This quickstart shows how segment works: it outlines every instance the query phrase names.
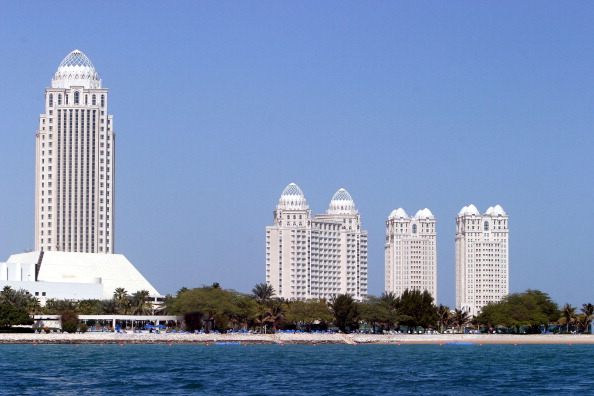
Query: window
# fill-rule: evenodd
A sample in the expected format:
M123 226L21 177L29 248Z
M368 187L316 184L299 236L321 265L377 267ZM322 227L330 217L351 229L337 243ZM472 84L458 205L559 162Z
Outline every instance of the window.
M102 94L101 97L101 107L104 107L105 105L105 95Z
M489 229L489 223L490 222L486 221L484 223L484 231L488 231Z
M62 94L58 94L58 105L61 105L62 103Z
M74 94L74 104L79 104L79 99L80 93L77 91L75 91Z
M417 233L417 226L418 225L414 224L412 226L412 233L415 234Z
M96 105L96 96L94 93L92 96L92 105Z
M49 107L53 107L53 94L50 93L49 96L48 103Z

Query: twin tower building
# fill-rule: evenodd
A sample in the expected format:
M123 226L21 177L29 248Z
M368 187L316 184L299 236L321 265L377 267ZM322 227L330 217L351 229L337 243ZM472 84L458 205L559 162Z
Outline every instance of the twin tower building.
M290 299L330 298L338 294L347 294L358 300L364 300L368 291L368 280L367 231L361 229L361 218L349 193L342 188L333 195L327 213L313 216L302 191L296 184L291 183L283 190L274 214L274 225L266 227L266 282L274 287L277 296ZM472 315L478 315L485 304L497 301L509 293L508 216L501 206L491 207L482 215L473 204L463 207L456 218L455 256L456 268L456 308L461 309ZM385 291L400 295L405 289L427 291L437 300L437 265L436 218L427 207L411 217L400 207L391 212L386 223L385 258Z

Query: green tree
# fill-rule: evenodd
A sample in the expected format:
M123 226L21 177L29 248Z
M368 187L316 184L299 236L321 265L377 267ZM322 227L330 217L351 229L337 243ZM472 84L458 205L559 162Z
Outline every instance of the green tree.
M234 305L233 292L223 289L204 286L204 287L192 289L180 294L173 303L172 310L183 315L192 314L199 314L203 316L205 321L210 323L206 330L209 331L215 328L221 330L225 328L232 315L236 313L236 306Z
M132 301L128 293L125 289L120 287L115 289L113 296L113 298L116 303L118 313L122 314L127 315L132 313Z
M35 312L39 312L41 308L38 299L31 295L28 291L23 289L15 290L9 286L5 286L0 293L0 302L5 302L16 308L23 309L31 313Z
M445 329L450 323L451 319L451 315L450 308L441 304L440 304L437 309L438 322L439 326L439 330L442 334L443 333Z
M265 283L256 284L252 290L252 295L255 300L259 303L263 305L267 304L275 293L274 287L272 285Z
M312 299L310 300L302 301L298 300L291 303L286 312L285 319L288 322L300 325L306 327L307 331L311 331L314 323L325 325L332 321L333 317L326 301L322 299Z
M466 326L464 325L469 322L470 318L468 312L464 311L460 309L456 309L453 314L452 319L453 323L457 325L459 334L460 333L462 333L462 326Z
M153 312L152 308L152 304L149 300L149 292L146 290L141 290L132 294L131 299L131 306L132 314L137 315L149 315Z
M234 309L229 314L230 320L233 324L243 328L245 330L254 325L259 312L259 304L249 295L233 291L230 291L233 305L234 305Z
M334 323L342 332L346 332L346 326L353 327L357 325L358 315L358 308L356 303L350 295L340 294L330 300L330 308L334 318Z
M374 332L377 326L382 329L387 325L389 327L394 320L389 302L373 296L368 296L367 300L358 304L359 318L362 321L371 325Z
M70 333L75 333L78 328L78 316L75 310L67 310L60 313L61 326L63 331Z
M77 312L82 315L93 315L102 314L101 305L101 301L97 299L86 299L78 301L77 308Z
M561 317L559 321L560 324L565 324L566 326L566 332L570 332L570 326L574 324L575 324L577 318L576 315L576 307L571 306L568 302L562 307L561 312Z
M436 308L433 303L433 298L428 291L410 290L406 289L398 299L398 313L400 317L400 322L408 327L410 331L414 331L415 328L419 326L425 328L423 329L434 327L436 326L438 320Z
M594 314L594 305L590 303L586 303L588 304L583 304L581 309L582 315L581 314L582 317L581 322L582 332L587 332L589 326L592 321Z
M13 326L22 325L30 325L34 323L34 322L28 314L28 313L25 309L16 307L4 301L0 303L0 327L8 328Z
M488 304L482 308L481 314L477 316L476 321L489 327L493 326L502 325L511 328L515 328L518 333L521 326L527 326L527 332L532 333L536 333L540 332L540 327L544 325L545 331L549 324L556 321L559 317L559 313L557 304L553 302L547 294L537 290L528 289L524 292L511 294L503 298L501 301Z

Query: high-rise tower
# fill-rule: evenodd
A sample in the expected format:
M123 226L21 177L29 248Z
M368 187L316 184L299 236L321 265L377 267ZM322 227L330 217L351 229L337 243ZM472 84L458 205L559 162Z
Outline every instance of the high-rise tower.
M45 113L40 115L39 129L36 134L35 244L35 250L95 253L114 253L114 168L115 136L112 116L108 114L108 89L103 88L98 74L89 58L78 49L66 56L60 64L45 95Z
M480 314L482 307L491 302L497 302L509 293L509 279L508 216L501 206L490 207L482 216L473 204L462 208L456 219L456 238L455 242L456 268L456 308L464 310L473 316Z
M266 282L274 287L277 296L292 299L303 300L313 298L328 298L340 294L348 294L361 301L367 294L367 231L361 230L361 218L349 193L344 189L340 189L334 194L326 214L316 216L312 219L311 212L301 189L292 182L282 193L274 214L274 225L266 227Z
M385 266L385 291L394 293L399 296L406 290L428 291L436 302L437 298L437 257L436 234L436 220L430 210L426 208L418 211L414 217L410 218L404 210L400 208L391 212L386 223Z

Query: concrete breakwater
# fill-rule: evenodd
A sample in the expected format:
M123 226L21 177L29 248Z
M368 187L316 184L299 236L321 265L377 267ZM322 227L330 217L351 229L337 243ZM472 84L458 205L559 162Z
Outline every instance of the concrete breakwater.
M552 334L540 335L458 334L408 334L386 335L364 334L305 333L247 334L234 333L230 334L151 333L118 333L104 332L102 333L64 334L53 333L47 334L0 334L0 344L218 344L288 344L411 344L439 344L458 343L491 344L594 344L594 335L556 335Z

